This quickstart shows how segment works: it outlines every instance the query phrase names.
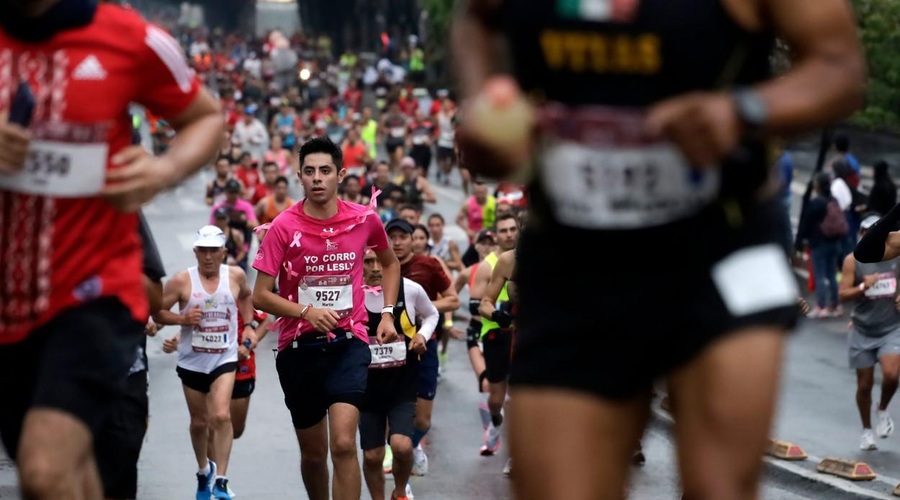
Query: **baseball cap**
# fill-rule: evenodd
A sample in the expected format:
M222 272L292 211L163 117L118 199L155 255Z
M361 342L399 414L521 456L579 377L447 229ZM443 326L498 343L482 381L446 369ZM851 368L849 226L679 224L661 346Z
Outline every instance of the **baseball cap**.
M225 236L221 229L216 226L208 225L201 228L197 231L196 238L194 244L195 248L201 247L206 248L220 248L225 246L226 240Z
M488 229L485 229L476 234L475 241L477 244L485 240L491 240L493 243L495 240L495 236L494 232Z
M385 231L389 232L394 229L398 229L408 234L414 234L415 229L410 223L403 219L395 218L388 222L385 227Z
M448 97L449 95L449 91L446 89L438 89L436 93L437 97Z
M402 158L400 163L401 167L410 167L414 168L416 165L415 161L412 157L408 156L406 156Z
M226 219L230 217L229 209L225 207L220 207L214 211L214 218L217 219Z
M229 179L225 185L225 192L241 192L241 186L239 182L235 179Z
M861 221L860 225L860 229L867 230L873 226L881 218L877 215L870 215Z

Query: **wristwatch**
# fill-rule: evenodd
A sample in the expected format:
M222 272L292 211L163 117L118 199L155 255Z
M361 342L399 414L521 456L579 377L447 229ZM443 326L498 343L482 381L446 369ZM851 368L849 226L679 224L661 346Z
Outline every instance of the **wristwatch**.
M750 138L761 138L764 128L767 123L769 116L769 112L768 107L759 94L754 90L748 87L742 87L734 90L731 95L734 102L737 115L743 127L743 136Z
M250 324L250 325L254 330L259 327L259 322L255 320L253 320Z
M394 316L394 306L392 305L387 305L385 306L384 306L381 312L383 314L389 314L393 316Z

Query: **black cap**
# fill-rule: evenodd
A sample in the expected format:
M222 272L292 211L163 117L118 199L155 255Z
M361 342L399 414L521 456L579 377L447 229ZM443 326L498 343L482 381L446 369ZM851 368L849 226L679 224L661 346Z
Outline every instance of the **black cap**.
M241 184L235 179L229 179L225 185L225 192L241 192Z
M230 217L230 213L228 208L223 206L218 208L214 211L214 218L217 219L226 219Z
M385 231L389 232L394 229L398 229L408 234L413 234L415 230L414 226L410 224L410 223L403 219L395 218L388 222L385 227Z
M494 232L488 229L481 230L476 236L475 239L475 243L479 243L485 240L490 240L491 242L495 242L495 236Z

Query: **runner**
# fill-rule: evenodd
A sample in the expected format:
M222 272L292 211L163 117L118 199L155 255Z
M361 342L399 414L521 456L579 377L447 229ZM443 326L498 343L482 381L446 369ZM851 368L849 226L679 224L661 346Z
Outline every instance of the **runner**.
M409 126L410 149L409 156L414 159L419 175L423 178L427 179L433 155L432 143L435 132L435 127L432 121L425 116L421 109L417 107L413 114L413 119Z
M436 203L437 199L428 181L420 175L414 159L408 156L402 159L400 163L401 171L401 176L396 182L403 192L406 203L415 206L420 213L424 207L424 203Z
M535 210L518 254L520 303L510 420L511 452L517 468L515 492L518 499L570 499L620 498L627 481L632 450L646 423L650 383L664 374L679 401L674 407L682 485L689 498L755 498L775 399L784 333L796 320L796 285L779 246L775 190L760 190L769 176L761 138L815 128L850 114L862 101L865 67L849 4L840 0L782 2L704 0L677 7L667 0L599 2L550 2L470 0L453 27L461 88L468 98L461 134L468 167L482 174L504 175L533 159L535 175L528 187ZM666 246L667 267L560 265L561 251L616 262L653 262L662 240L704 243ZM801 47L788 71L769 81L770 55L774 35ZM540 96L540 130L531 149L528 106L517 92L520 85L524 95ZM646 316L646 282L663 287L653 292L670 298ZM633 184L635 171L622 168L642 159L650 176ZM496 73L493 63L508 60L517 71L510 78ZM498 104L497 95L505 99L502 113L480 112ZM508 58L494 48L509 46Z
M460 251L456 242L444 234L445 221L442 215L438 213L434 213L427 218L427 225L432 237L429 242L431 249L430 254L439 258L444 262L451 271L458 271L460 272L464 270Z
M469 310L471 317L466 333L466 340L469 359L478 383L478 389L480 393L488 393L485 362L480 343L481 338L482 320L479 309L484 290L490 278L490 272L482 272L480 281L478 278L481 265L488 256L497 253L498 249L494 232L490 230L482 230L476 235L475 244L479 259L477 263L465 269L457 275L455 286L458 294L465 286L469 286ZM484 431L487 431L490 420L490 413L485 403L478 403L483 422Z
M450 175L456 162L455 137L456 129L455 118L455 107L452 101L445 96L442 100L442 105L440 110L435 117L438 135L436 156L438 165L437 180L444 185L449 185L450 179Z
M232 227L230 223L230 210L225 207L220 207L214 213L215 226L219 228L226 236L226 241L225 245L226 251L226 259L225 264L230 265L239 265L243 262L246 264L247 253L244 239L243 232Z
M294 200L287 196L288 192L289 184L288 178L284 176L278 176L275 180L273 193L260 200L255 207L255 213L257 218L263 225L271 222L280 214L294 205Z
M871 263L892 260L900 256L900 204L898 204L868 229L855 248L854 253L856 260L862 263Z
M349 131L347 137L343 142L342 147L342 154L345 160L345 167L348 173L348 176L352 175L360 179L365 178L367 171L367 165L374 158L369 156L369 149L366 143L361 140L359 131L357 127L352 127Z
M479 314L483 320L480 334L486 370L484 374L489 386L488 405L491 423L485 433L485 444L481 450L481 454L487 456L495 454L499 450L503 417L502 412L506 397L511 356L512 336L511 324L512 318L509 308L511 304L506 282L515 259L513 253L519 240L519 230L517 218L511 214L505 214L498 219L496 236L500 254L494 253L487 256L484 261L487 265L480 266L473 286L480 294ZM504 266L499 266L499 256L507 255ZM500 277L504 280L497 284Z
M440 313L457 310L459 306L459 300L452 283L437 259L423 255L415 255L412 251L412 235L415 227L403 219L394 219L386 224L385 228L391 241L392 247L400 263L401 275L421 285ZM421 445L421 441L430 429L433 404L437 386L439 365L438 352L438 339L433 337L427 344L427 352L422 356L418 379L415 432L412 441L414 452L413 475L426 475L428 468L428 459Z
M245 252L249 252L253 235L252 228L258 224L254 207L247 201L240 198L241 188L241 184L235 179L231 179L226 184L226 200L213 206L210 217L209 225L215 225L215 213L221 208L226 208L229 212L229 226L242 232L244 239L244 248ZM246 263L241 264L239 260L242 269L246 267Z
M254 315L245 273L238 267L224 265L226 235L216 226L205 226L198 231L194 246L197 265L175 275L166 284L161 308L153 317L159 325L182 325L181 332L177 342L178 360L177 374L182 381L185 398L190 415L190 432L192 445L199 468L197 475L197 500L207 500L211 493L216 500L229 500L227 469L233 441L233 432L230 407L238 358L238 313L248 318ZM241 333L256 346L255 333L249 324ZM179 307L179 314L169 310L177 303Z
M489 455L495 453L499 447L501 432L499 428L503 421L502 409L507 397L507 381L505 377L499 382L495 382L503 371L508 375L511 361L514 332L511 325L515 320L515 305L517 301L515 293L516 251L510 250L500 254L492 271L490 280L485 290L479 310L482 316L490 318L490 322L496 323L499 327L492 330L482 337L489 385L488 405L491 422L486 432L485 444L487 448L483 448L482 455ZM512 459L508 458L502 473L507 476L511 474ZM496 442L496 447L490 447Z
M263 164L262 171L262 178L263 182L259 183L254 190L252 195L249 200L250 203L255 206L262 200L273 192L275 188L275 183L279 176L279 168L277 164L273 162L267 162Z
M254 195L255 190L260 181L260 174L257 168L257 162L249 152L242 152L238 161L238 165L234 172L234 176L242 184L242 197L246 200L251 200Z
M387 111L383 116L380 124L381 134L384 139L384 143L389 159L392 172L396 172L401 160L405 154L405 145L407 141L408 129L408 125L407 118L402 114L398 101L392 101L389 105Z
M220 143L224 128L218 104L192 77L177 43L164 31L147 23L134 11L106 3L60 0L39 2L3 2L0 8L0 46L4 47L0 68L0 111L0 240L0 270L4 285L0 290L0 382L7 389L0 410L0 438L17 467L20 493L26 499L62 499L78 492L95 499L103 495L94 460L93 440L119 401L138 344L142 342L148 309L141 271L141 251L135 211L144 203L208 165ZM142 104L154 115L164 117L180 135L161 157L150 156L142 146L130 146L132 127L128 107L131 102ZM6 120L7 112L26 101L15 98L19 81L27 82L36 100L33 113L15 117L30 124L27 129ZM68 170L58 170L45 161L68 164Z
M136 350L126 383L125 393L117 400L114 410L96 437L94 446L98 470L103 486L103 498L115 500L137 499L138 475L138 462L148 423L149 410L146 341L145 337ZM166 274L155 242L144 217L139 215L139 233L142 241L144 287L152 311L160 307L163 290L162 279ZM157 326L149 317L145 327L146 336L155 336L157 332Z
M877 446L871 423L872 391L874 384L874 365L882 364L882 386L878 412L877 435L882 438L888 438L893 431L894 424L888 412L888 406L897 389L900 372L900 302L897 295L896 285L900 272L900 260L896 259L878 263L866 264L858 262L851 253L844 259L839 292L840 300L854 303L851 315L852 327L848 335L849 359L850 367L856 370L857 378L856 399L863 427L860 445L861 450L876 450ZM860 237L877 221L879 217L872 215L861 222Z
M232 179L233 175L231 162L228 158L220 156L216 159L215 168L216 177L208 183L206 190L206 195L205 199L206 203L210 207L225 200L226 196L225 192L225 188L228 180Z
M344 179L342 184L343 192L339 198L345 201L362 205L368 205L370 201L369 197L362 194L362 191L360 183L360 178L349 173Z
M384 499L385 484L383 466L386 459L385 444L386 428L392 460L388 465L395 479L391 500L412 499L412 494L408 481L412 470L413 458L412 440L416 409L416 390L420 356L426 352L426 345L439 321L439 314L420 285L404 277L398 294L395 323L398 332L403 332L402 340L380 347L374 338L370 339L370 348L373 352L366 393L362 406L359 426L361 446L364 452L364 469L367 486L373 500ZM382 276L380 264L371 251L367 251L364 260L365 283L365 302L370 324L378 319L384 303L381 291Z
M456 219L456 223L465 230L470 242L470 246L461 258L465 266L470 266L477 261L477 252L471 243L475 235L483 229L494 227L496 215L496 198L489 195L487 187L482 179L475 179L473 183L473 194L464 202Z
M254 263L258 273L254 291L254 303L259 309L278 316L279 345L276 366L299 443L301 455L301 472L308 496L314 500L329 498L327 456L330 448L335 473L333 495L336 500L357 499L361 496L361 483L355 436L371 358L365 325L368 319L360 290L363 283L362 259L366 248L373 248L382 267L384 306L380 323L368 327L376 332L379 343L394 342L397 338L393 315L400 279L399 263L388 246L384 229L371 206L366 207L338 200L337 187L345 175L340 149L326 138L316 137L303 144L300 151L298 175L307 197L286 211L271 224ZM274 293L277 277L279 294Z

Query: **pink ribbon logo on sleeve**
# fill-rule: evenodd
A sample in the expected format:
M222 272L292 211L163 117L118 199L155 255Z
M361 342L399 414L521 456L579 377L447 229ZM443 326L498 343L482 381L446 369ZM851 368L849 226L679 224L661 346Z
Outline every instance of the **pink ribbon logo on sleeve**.
M293 239L291 245L290 243L290 248L294 248L295 247L299 248L301 245L300 241L303 234L299 231L295 231L293 235Z

